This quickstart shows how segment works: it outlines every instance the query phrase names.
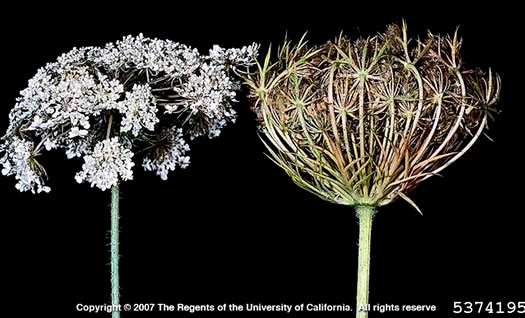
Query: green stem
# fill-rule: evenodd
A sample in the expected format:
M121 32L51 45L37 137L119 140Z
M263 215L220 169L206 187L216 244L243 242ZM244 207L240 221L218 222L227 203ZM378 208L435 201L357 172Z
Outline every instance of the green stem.
M117 184L111 188L111 301L114 308L120 304L119 285L119 185ZM120 311L112 311L112 318L120 318Z
M356 317L359 318L368 318L368 310L360 311L361 308L366 309L368 304L369 286L370 260L371 234L372 222L375 211L375 207L369 206L357 206L355 207L359 220L359 234L358 269L357 294Z

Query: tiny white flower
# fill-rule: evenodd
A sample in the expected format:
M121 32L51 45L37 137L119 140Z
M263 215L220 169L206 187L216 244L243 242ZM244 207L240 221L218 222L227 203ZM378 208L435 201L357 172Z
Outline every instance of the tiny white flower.
M84 129L79 129L78 127L74 127L70 130L69 134L69 138L80 137L86 136L88 133L88 131Z
M41 117L37 115L33 118L33 121L29 127L28 130L33 130L39 128L42 124L43 122Z

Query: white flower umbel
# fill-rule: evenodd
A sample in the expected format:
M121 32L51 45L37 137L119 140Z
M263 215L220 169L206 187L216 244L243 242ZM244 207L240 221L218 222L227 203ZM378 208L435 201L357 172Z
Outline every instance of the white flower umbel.
M36 160L36 156L54 149L64 149L68 158L84 157L83 171L76 175L77 181L85 181L103 190L132 177L130 161L133 152L143 154L143 168L149 171L153 171L163 179L178 166L184 169L189 163L189 147L186 141L199 136L216 137L227 124L237 117L232 105L240 85L230 74L231 69L237 71L254 63L258 47L254 44L238 49L224 49L215 45L207 55L200 55L196 49L167 40L150 39L140 35L135 37L128 36L119 41L100 47L75 48L39 70L21 93L9 115L10 124L0 144L0 161L4 174L14 175L17 180L17 187L20 191L47 192L50 188L44 185L45 170Z
M133 136L138 136L142 128L152 131L154 130L155 124L159 122L159 120L156 115L157 109L155 99L151 92L150 86L135 84L133 87L131 92L126 92L126 98L120 104L119 111L124 115L121 124L120 131L125 132L132 131Z
M186 152L190 150L189 146L183 138L183 129L172 127L163 134L161 142L162 142L163 146L158 148L159 152L156 157L151 158L149 157L144 158L143 162L143 166L146 171L154 171L160 176L162 180L167 180L169 171L173 171L178 166L185 169L190 163L190 156L185 156Z
M103 190L108 189L117 184L121 180L131 180L133 177L132 168L134 164L132 160L133 154L130 150L125 148L122 144L120 144L117 137L104 140L96 144L92 153L84 156L84 163L81 170L74 178L80 183L84 181L91 183L91 186L95 186Z
M34 193L49 192L51 188L43 185L43 176L45 172L33 158L35 154L34 150L34 144L30 141L23 140L19 138L14 137L5 152L4 156L0 159L0 163L3 167L2 172L3 175L14 175L16 180L18 181L15 186L19 191L30 191Z

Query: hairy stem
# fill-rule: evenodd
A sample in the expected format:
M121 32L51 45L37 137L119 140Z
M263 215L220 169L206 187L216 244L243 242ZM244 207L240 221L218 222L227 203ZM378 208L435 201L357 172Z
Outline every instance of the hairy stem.
M358 263L357 301L356 310L356 318L365 318L369 316L365 306L368 304L369 286L370 260L371 233L373 216L375 212L375 208L371 206L355 206L356 212L359 219L359 240ZM361 309L366 309L363 311L359 310Z
M112 305L117 306L120 304L119 285L119 186L118 184L111 187L111 301ZM112 311L112 318L120 318L120 312L118 311Z

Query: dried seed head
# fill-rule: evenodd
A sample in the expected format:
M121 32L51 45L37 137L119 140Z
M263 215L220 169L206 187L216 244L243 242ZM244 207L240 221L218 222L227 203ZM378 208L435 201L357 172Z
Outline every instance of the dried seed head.
M409 40L404 25L389 25L385 32L369 38L352 41L342 36L323 45L309 48L302 40L295 46L287 42L277 52L277 61L273 64L269 63L269 54L257 77L246 80L252 89L253 109L258 115L261 130L270 142L268 148L273 158L292 178L299 186L329 201L351 205L384 205L400 197L413 204L406 194L423 180L437 173L456 160L469 149L482 133L499 97L500 89L500 77L492 72L464 69L459 52L461 42L456 36L437 36L430 33L423 41Z

